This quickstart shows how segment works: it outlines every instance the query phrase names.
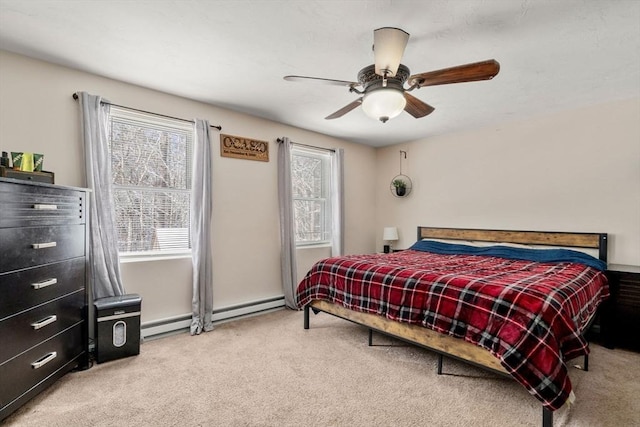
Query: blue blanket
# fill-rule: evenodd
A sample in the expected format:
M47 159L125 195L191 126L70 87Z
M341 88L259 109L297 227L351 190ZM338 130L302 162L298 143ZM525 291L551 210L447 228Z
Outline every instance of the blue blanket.
M585 253L577 251L565 249L540 249L518 248L497 245L493 246L479 247L460 244L454 244L425 240L417 242L412 246L409 249L440 254L452 254L475 255L491 256L509 259L525 260L544 263L557 262L565 262L580 263L592 267L601 271L606 271L607 265L605 262Z

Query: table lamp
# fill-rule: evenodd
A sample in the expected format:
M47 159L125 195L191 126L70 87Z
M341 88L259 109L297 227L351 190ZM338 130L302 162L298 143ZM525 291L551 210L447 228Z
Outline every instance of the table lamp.
M389 244L384 245L384 253L390 253L391 251L391 242L397 241L398 239L398 235L397 228L395 227L385 227L383 231L383 241L389 242Z

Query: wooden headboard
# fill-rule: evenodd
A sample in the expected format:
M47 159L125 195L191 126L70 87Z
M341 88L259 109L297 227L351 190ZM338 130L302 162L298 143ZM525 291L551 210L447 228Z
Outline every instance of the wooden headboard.
M580 248L598 249L598 259L607 262L607 233L586 233L530 231L495 230L448 228L418 226L417 233L417 240L428 238L454 240L513 243L537 245L560 246Z

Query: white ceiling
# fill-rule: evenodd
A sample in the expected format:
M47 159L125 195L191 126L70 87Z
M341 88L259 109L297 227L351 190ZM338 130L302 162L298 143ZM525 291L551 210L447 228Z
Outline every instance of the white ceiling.
M448 1L356 0L224 1L190 0L182 1L0 0L0 48L112 78L376 147L558 111L640 96L640 0L452 0ZM412 74L494 58L501 63L501 71L493 80L422 88L411 93L436 108L432 114L418 120L405 113L384 124L367 117L359 108L334 121L323 118L357 98L348 88L284 81L283 76L291 74L357 81L357 71L373 62L373 30L383 26L400 27L411 34L402 62L410 68Z

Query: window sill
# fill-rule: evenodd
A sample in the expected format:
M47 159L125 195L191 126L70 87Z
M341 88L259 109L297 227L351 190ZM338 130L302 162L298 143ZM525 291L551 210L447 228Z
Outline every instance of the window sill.
M333 246L329 243L321 243L323 244L300 245L296 246L297 251L298 250L303 249L317 249L326 248L330 248Z
M131 253L123 253L119 254L121 264L130 263L145 262L160 261L176 259L192 258L191 251L185 252L163 252L157 251L159 252Z

